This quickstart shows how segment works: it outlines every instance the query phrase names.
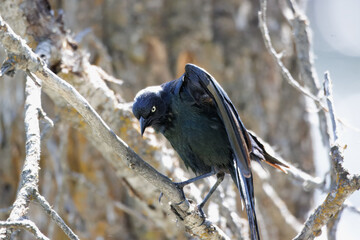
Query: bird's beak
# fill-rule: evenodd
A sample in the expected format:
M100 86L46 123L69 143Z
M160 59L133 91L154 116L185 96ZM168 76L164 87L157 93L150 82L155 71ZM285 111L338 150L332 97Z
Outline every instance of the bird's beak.
M142 117L140 117L140 121L139 119L140 123L141 134L143 137L143 134L147 126L147 122L146 119L145 119Z

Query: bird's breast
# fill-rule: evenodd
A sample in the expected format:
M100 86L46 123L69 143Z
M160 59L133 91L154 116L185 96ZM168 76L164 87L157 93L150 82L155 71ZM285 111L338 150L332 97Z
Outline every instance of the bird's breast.
M202 109L192 104L188 104L178 101L171 105L171 121L164 125L167 126L162 133L169 141L173 147L178 153L184 162L186 166L191 168L196 173L205 173L211 171L211 168L215 167L219 168L228 166L232 159L232 153L230 144L226 132L225 128L221 120L217 115L216 108L212 111Z

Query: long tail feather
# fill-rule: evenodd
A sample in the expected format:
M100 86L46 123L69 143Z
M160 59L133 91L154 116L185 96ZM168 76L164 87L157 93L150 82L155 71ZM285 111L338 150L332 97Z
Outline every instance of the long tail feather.
M237 160L234 160L234 164L233 168L231 172L231 175L238 189L239 189L240 195L242 199L245 204L246 212L247 212L248 220L250 228L251 239L254 240L260 240L259 232L256 215L255 208L254 195L253 180L252 176L248 177L243 176L240 171L240 168L238 167Z

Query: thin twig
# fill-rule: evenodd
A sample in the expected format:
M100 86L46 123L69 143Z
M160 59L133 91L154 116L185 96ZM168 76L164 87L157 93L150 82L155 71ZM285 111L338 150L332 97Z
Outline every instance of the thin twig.
M332 83L331 81L329 72L325 72L324 77L325 77L324 86L324 94L325 94L329 110L329 113L332 125L333 131L333 136L334 142L337 142L338 138L337 125L337 123L334 110L332 92Z
M349 203L346 201L343 206L345 206L343 207L357 214L360 214L360 208L359 208L355 206L350 203Z
M303 87L294 79L289 71L284 65L281 59L281 54L277 53L273 46L270 38L269 31L266 24L266 17L267 1L265 0L260 0L261 8L261 9L258 13L259 25L264 41L266 48L271 55L274 59L280 69L283 76L286 81L298 91L311 99L319 104L322 108L322 109L326 109L326 108L318 97L314 96L313 94L309 92L309 90Z
M271 156L275 156L278 160L282 162L290 168L286 168L286 170L290 177L299 182L301 182L305 190L309 191L316 188L323 190L325 185L323 180L318 177L313 177L307 173L296 167L291 164L283 159L279 156L278 155L271 146L259 137L257 136L258 141L263 145L265 149Z
M46 199L37 192L35 194L35 198L36 200L45 211L55 222L63 231L70 239L75 240L79 240L78 236L71 230L55 210L52 209L52 208Z

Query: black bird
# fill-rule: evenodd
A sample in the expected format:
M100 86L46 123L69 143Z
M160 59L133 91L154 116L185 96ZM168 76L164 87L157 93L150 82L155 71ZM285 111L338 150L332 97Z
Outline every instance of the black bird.
M183 160L186 166L199 176L178 184L181 187L202 178L217 174L218 179L216 183L199 206L200 211L211 195L223 179L225 173L229 173L236 185L245 204L250 227L251 236L253 240L260 239L255 210L253 180L250 165L250 159L265 162L283 171L282 167L288 167L268 154L258 139L251 133L246 130L234 106L224 90L211 75L201 68L188 63L185 67L185 73L178 79L163 84L159 86L145 88L136 95L133 107L133 113L140 122L141 134L150 126L165 136Z

